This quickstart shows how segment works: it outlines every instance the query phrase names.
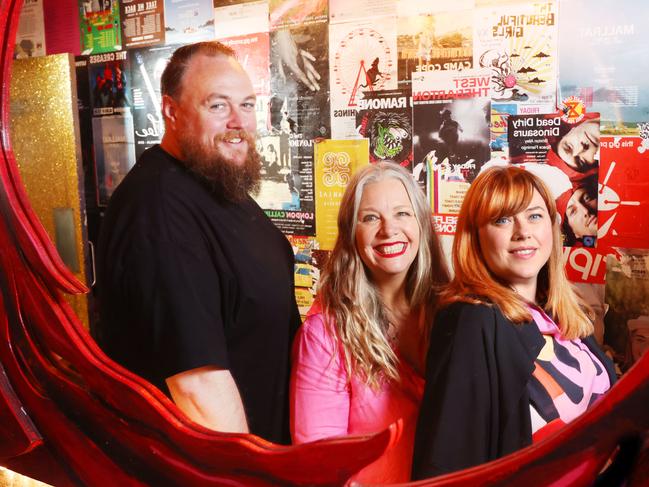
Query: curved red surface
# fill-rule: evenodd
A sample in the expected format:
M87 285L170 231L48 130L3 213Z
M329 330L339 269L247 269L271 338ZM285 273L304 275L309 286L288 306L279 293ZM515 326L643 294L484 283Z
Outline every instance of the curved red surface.
M328 440L292 447L272 444L252 435L214 433L189 421L165 396L148 383L114 363L101 352L61 297L63 292L76 293L87 291L67 270L31 208L18 173L8 131L8 97L13 47L21 0L0 0L0 37L2 41L0 83L0 128L1 136L0 179L0 464L54 485L148 485L342 485L353 474L392 445L399 434L399 424L373 436ZM606 397L581 418L544 441L508 457L472 469L410 485L590 485L623 438L630 444L641 444L649 428L649 355L645 355ZM640 453L641 460L620 465L619 472L635 486L649 483L648 451L646 447Z

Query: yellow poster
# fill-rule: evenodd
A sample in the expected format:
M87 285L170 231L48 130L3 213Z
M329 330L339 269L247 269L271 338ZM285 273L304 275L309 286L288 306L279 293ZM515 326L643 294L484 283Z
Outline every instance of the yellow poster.
M318 142L315 146L315 191L316 213L316 237L322 250L332 250L337 237L337 218L339 206L344 191L352 176L360 167L369 164L369 143L367 139L358 140L325 140Z

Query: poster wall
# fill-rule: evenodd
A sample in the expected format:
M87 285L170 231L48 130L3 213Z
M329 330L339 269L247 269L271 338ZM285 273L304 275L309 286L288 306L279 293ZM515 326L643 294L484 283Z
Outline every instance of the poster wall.
M634 0L620 0L614 7L602 0L547 0L541 1L463 0L445 4L412 0L374 0L363 2L336 0L77 0L82 49L90 55L87 69L92 120L87 123L95 145L95 160L100 202L105 203L114 187L144 149L160 142L164 130L158 81L167 59L178 45L215 38L232 47L251 78L257 97L258 150L262 161L262 181L257 200L274 223L289 237L304 261L295 269L304 308L314 296L316 267L305 256L329 251L336 236L331 227L337 206L322 187L323 151L353 154L365 164L389 159L407 168L428 196L435 224L446 250L450 249L464 195L479 172L493 165L517 164L539 175L549 185L561 212L567 275L601 302L608 296L607 260L620 258L620 249L649 250L648 204L649 110L649 37L643 23L649 7ZM29 0L24 9L35 13L23 38L34 37L16 50L19 55L39 55L38 3L48 0Z

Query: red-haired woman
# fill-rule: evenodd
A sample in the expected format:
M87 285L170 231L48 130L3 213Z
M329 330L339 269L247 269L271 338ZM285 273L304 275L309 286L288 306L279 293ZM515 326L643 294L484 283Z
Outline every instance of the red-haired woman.
M464 468L495 459L528 445L535 439L574 419L609 389L616 377L612 365L595 343L590 310L573 289L564 272L560 229L554 200L542 181L529 172L512 166L487 169L473 182L465 198L459 215L453 251L455 276L440 300L440 311L436 316L431 333L426 369L426 384L417 427L412 477L420 479Z

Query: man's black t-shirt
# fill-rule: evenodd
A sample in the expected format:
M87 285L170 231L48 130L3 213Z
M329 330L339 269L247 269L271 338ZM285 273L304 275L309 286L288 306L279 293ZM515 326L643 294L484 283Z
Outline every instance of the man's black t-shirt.
M274 226L255 202L249 198L239 204L224 201L205 187L179 162L156 145L145 152L112 196L102 227L98 251L98 283L100 302L100 322L96 338L110 357L168 393L165 379L181 372L209 365L229 369L239 389L251 432L269 440L282 443L288 442L288 387L290 344L299 321L293 290L293 255L287 240Z

